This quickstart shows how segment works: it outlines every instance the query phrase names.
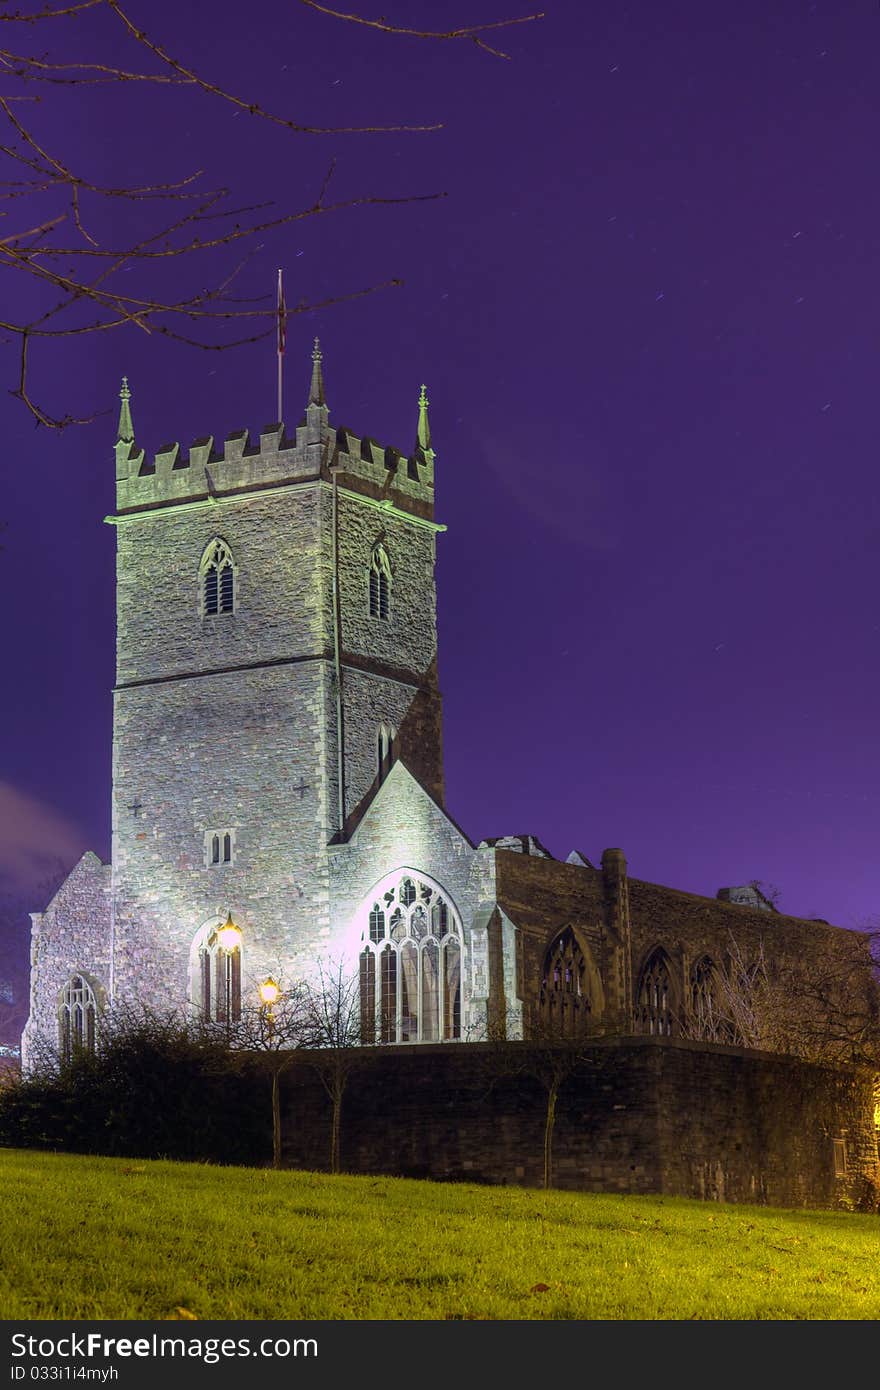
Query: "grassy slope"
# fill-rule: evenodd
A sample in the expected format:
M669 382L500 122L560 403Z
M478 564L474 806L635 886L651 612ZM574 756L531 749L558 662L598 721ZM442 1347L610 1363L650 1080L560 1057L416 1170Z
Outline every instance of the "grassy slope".
M427 1183L381 1177L350 1177L0 1150L0 1308L3 1318L168 1318L181 1306L201 1319L477 1318L482 1319L848 1319L880 1317L880 1220L876 1217L709 1204L675 1199L582 1194Z

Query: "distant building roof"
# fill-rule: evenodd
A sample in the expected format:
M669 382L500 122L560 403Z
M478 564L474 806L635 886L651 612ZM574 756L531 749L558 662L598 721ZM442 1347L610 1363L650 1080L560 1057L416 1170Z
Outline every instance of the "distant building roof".
M490 848L501 849L547 859L554 858L534 835L509 835L507 836L485 838L480 844L480 848Z
M720 900L741 905L758 908L765 911L778 912L777 906L754 884L748 884L732 887L720 888L715 896Z
M586 868L595 869L596 867L585 854L575 849L570 852L565 861L567 864Z

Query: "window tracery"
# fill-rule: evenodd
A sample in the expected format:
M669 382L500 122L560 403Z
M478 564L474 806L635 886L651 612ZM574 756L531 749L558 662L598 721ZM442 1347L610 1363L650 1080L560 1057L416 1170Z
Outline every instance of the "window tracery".
M672 985L668 959L662 950L657 950L649 957L642 970L636 994L636 1031L650 1035L663 1036L672 1036L674 1023Z
M64 1062L68 1063L78 1054L95 1054L98 1034L98 1002L91 984L84 975L78 974L72 977L62 991L59 1013L59 1039L61 1055Z
M560 1037L575 1037L587 1031L598 1001L594 1000L591 973L584 952L572 928L567 926L557 937L550 947L545 957L539 1001L542 1023L549 1032Z
M463 945L459 918L440 890L408 871L371 903L361 944L360 973L361 1031L364 1043L386 1043L455 1040L461 1038Z
M200 567L200 577L203 615L215 615L233 613L235 605L235 568L231 550L223 540L216 538L210 542L203 555Z
M386 621L390 619L390 605L392 576L390 562L384 546L376 545L372 551L369 574L369 615Z

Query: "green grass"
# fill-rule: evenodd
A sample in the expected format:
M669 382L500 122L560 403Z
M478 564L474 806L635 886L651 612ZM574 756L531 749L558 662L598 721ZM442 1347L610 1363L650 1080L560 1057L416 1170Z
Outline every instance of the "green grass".
M291 1172L0 1150L0 1307L4 1319L166 1319L182 1308L200 1319L870 1319L880 1318L880 1218L842 1213L727 1206L678 1199L552 1192Z

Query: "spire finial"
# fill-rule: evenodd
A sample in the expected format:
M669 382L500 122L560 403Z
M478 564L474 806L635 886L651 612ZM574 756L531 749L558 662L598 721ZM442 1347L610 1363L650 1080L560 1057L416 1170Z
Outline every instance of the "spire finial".
M319 338L315 337L312 353L312 372L308 405L326 406L322 373L322 355Z
M417 434L417 447L423 454L434 456L431 447L431 436L428 415L428 409L429 403L426 386L423 382L420 389L419 402L419 414Z
M127 376L123 376L119 396L121 402L117 438L117 443L134 443L134 434L130 405L131 394Z

